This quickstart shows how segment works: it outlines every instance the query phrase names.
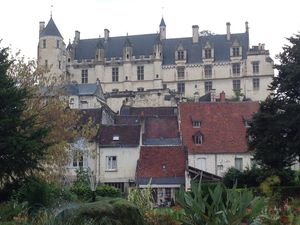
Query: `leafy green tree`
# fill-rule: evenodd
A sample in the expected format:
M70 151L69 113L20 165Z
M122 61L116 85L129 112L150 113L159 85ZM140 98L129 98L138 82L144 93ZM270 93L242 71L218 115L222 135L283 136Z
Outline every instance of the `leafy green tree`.
M33 171L41 168L40 162L44 157L49 144L45 140L45 138L49 132L49 130L47 126L40 127L36 122L36 113L26 117L24 113L27 109L27 100L31 98L30 92L25 88L21 86L10 76L8 76L8 71L14 61L8 59L9 55L7 48L0 48L0 130L0 186L7 182L23 176Z
M279 54L280 64L274 66L278 71L278 76L274 77L270 87L272 93L265 101L260 104L260 108L257 114L255 114L249 130L248 129L249 143L250 150L254 150L254 157L259 164L274 171L279 171L287 168L294 164L300 155L300 35L296 35L296 36L289 38L290 44L283 47L283 52Z

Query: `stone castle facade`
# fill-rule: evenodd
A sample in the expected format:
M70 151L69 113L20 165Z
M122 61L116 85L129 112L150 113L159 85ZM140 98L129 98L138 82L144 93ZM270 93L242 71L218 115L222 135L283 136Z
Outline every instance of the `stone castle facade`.
M100 80L104 93L112 94L129 91L142 92L157 90L168 90L182 97L191 98L204 95L214 90L215 93L225 92L226 96L230 98L240 94L251 100L264 100L268 94L267 88L274 75L273 62L263 44L249 47L249 29L247 21L245 25L245 31L241 33L230 33L230 23L226 23L226 34L215 34L199 32L199 25L192 26L192 36L183 38L167 38L166 25L163 18L159 26L159 33L110 37L108 28L104 30L104 37L85 39L80 39L80 31L75 31L75 36L73 42L66 45L60 32L51 17L46 27L44 22L40 22L40 31L38 49L38 64L49 68L52 76L62 75L71 83L95 83Z

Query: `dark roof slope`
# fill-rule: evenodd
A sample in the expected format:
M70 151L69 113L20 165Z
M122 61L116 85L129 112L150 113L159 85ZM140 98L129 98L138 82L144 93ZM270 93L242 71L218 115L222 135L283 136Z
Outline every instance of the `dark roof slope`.
M136 173L139 184L147 184L146 181L152 178L152 184L156 183L160 184L173 183L174 179L178 183L184 183L184 179L186 167L187 155L182 146L158 146L148 147L142 146L140 152L140 158L138 162L137 169ZM159 182L161 178L164 182Z
M101 122L102 108L97 108L93 109L82 109L79 111L81 116L81 121L79 121L83 124L86 124L90 122L94 125L99 124L100 126Z
M252 102L227 102L223 103L219 102L209 103L182 103L179 105L181 120L181 129L183 144L187 146L190 153L243 153L248 151L244 118L248 118L257 112L259 106L258 102ZM192 137L199 132L203 135L203 144L195 144ZM193 117L202 122L200 128L193 128L192 121Z
M42 32L41 31L40 37L49 36L56 36L62 38L63 38L56 25L52 17L51 17L48 23Z
M100 128L100 133L99 142L100 146L106 147L119 146L137 146L139 145L140 135L140 125L111 125L107 126L103 124ZM114 137L118 137L118 138L114 140Z
M175 107L138 107L122 106L120 112L121 115L127 115L146 116L169 116L176 115L177 113L177 108Z

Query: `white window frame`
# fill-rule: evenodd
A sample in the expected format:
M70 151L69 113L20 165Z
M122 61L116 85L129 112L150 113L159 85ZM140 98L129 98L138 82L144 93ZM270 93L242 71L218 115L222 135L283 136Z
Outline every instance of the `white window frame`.
M117 156L106 156L106 171L117 171Z
M233 63L232 66L232 74L235 76L239 76L241 71L241 67L240 63Z
M232 56L235 57L239 57L240 55L240 47L232 47Z
M196 128L200 128L201 126L201 121L197 120L193 120L192 123L193 127Z
M207 59L211 59L212 57L212 49L210 48L205 48L204 51L204 58Z
M235 157L235 163L234 161L235 164L234 165L236 169L242 171L243 169L243 158L241 157Z
M196 135L195 135L193 139L194 139L194 144L199 145L201 145L203 143L203 139L202 135L198 134Z
M88 83L88 69L83 69L81 72L81 80L82 82L80 83Z

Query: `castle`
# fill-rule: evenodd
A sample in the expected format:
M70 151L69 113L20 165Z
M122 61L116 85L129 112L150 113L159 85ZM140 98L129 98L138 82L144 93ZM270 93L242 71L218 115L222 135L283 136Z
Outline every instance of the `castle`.
M267 88L274 75L273 62L263 44L259 44L250 48L249 43L249 29L248 22L245 23L245 31L241 33L230 33L230 23L226 23L226 34L212 34L208 32L199 32L199 25L192 25L192 36L183 38L167 38L167 25L162 17L159 27L159 33L111 37L108 29L104 29L104 37L85 39L80 39L80 32L76 30L73 42L66 45L52 17L45 27L45 22L40 22L38 53L38 64L49 68L53 76L63 75L65 79L71 83L79 84L101 82L103 92L112 95L128 91L145 92L152 90L169 90L181 97L188 98L205 95L213 90L216 94L225 91L227 97L231 98L237 95L241 95L248 99L255 100L264 100L268 94Z

